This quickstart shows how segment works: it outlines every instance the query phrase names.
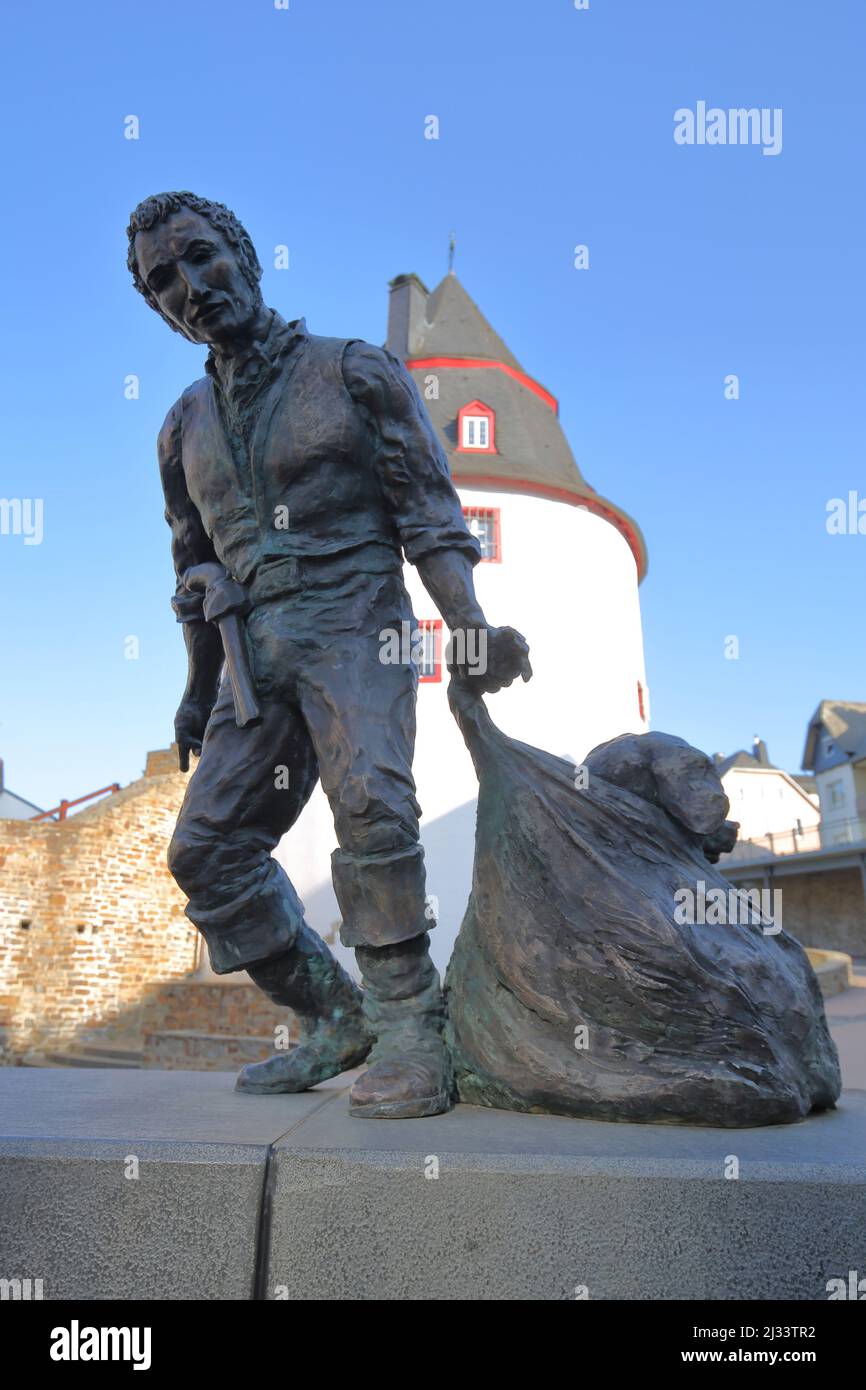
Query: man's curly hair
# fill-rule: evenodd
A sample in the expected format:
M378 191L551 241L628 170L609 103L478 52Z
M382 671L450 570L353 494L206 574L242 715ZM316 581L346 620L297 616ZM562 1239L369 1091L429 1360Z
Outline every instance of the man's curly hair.
M208 200L188 191L177 191L153 195L140 202L131 214L127 230L129 244L127 263L136 287L148 304L165 318L155 297L140 275L135 250L135 237L138 232L149 230L180 210L187 209L200 214L221 234L236 253L244 276L257 294L261 297L259 285L263 272L250 236L236 216L223 204ZM180 331L169 320L165 320L176 331Z

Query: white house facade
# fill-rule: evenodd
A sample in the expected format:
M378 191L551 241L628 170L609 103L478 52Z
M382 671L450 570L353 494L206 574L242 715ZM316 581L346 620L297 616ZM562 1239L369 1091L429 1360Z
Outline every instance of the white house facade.
M866 840L866 704L860 702L823 700L810 721L803 760L804 767L814 770L820 802L824 841L827 845L853 843Z

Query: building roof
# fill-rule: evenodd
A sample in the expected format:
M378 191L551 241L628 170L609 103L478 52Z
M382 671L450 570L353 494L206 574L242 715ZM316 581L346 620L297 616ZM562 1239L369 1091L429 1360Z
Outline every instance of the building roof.
M775 772L792 782L810 798L817 794L817 781L812 775L796 775L787 772L771 762L766 743L756 736L753 741L752 752L742 749L726 757L720 753L715 753L713 759L716 770L721 778L731 769L741 769L751 771Z
M0 819L29 819L38 814L42 809L30 802L5 789L0 789Z
M8 790L5 786L4 765L0 758L0 819L29 819L33 816L40 813L41 808Z
M718 753L714 755L715 770L722 779L731 770L747 771L750 775L765 774L781 778L815 808L816 786L814 778L794 776L770 761L766 744L756 736L753 745L753 751L740 750L726 757Z
M397 276L391 283L387 347L405 361L417 384L449 460L456 484L486 490L509 491L549 498L585 508L604 517L624 535L634 555L640 579L647 569L646 545L637 524L621 508L598 494L581 474L559 421L557 401L547 388L530 376L484 316L451 270L431 293L415 274ZM457 422L460 409L476 399L495 412L496 453L458 450ZM428 399L424 380L433 372L438 377L438 399Z
M435 289L427 295L425 315L412 342L412 355L418 357L456 354L504 362L521 371L521 365L502 339L498 336L453 272L449 272Z
M838 762L853 761L866 757L866 702L822 700L809 723L803 758L803 768L808 769L815 768L817 741L822 729L831 736L839 753Z
M767 746L761 739L755 737L751 752L741 749L726 757L718 753L713 756L716 770L721 777L732 768L739 768L773 770L778 770L775 765L770 762Z

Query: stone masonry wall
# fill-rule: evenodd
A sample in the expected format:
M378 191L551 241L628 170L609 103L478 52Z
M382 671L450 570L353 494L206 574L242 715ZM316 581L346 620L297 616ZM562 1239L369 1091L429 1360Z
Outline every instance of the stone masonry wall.
M276 1005L243 974L220 979L189 979L150 986L142 1006L143 1063L145 1067L176 1068L203 1070L235 1070L245 1062L262 1060L272 1055L277 1048L295 1044L299 1038L298 1021L288 1009Z
M141 1018L142 1028L145 1033L186 1029L225 1035L271 1036L276 1026L289 1023L291 1016L287 1008L276 1005L243 974L218 980L193 980L173 981L150 987L142 1003Z
M856 957L866 955L866 901L862 876L857 869L848 868L830 871L779 876L774 885L782 891L782 920L784 928L806 946L844 952ZM744 888L762 888L762 880L742 880L737 881Z
M189 776L178 772L173 750L149 754L145 775L125 788L60 823L0 819L0 1061L15 1062L28 1051L71 1046L91 1029L111 1027L122 1033L140 1033L142 1004L151 984L183 978L196 967L197 934L184 915L185 900L167 870L166 851Z

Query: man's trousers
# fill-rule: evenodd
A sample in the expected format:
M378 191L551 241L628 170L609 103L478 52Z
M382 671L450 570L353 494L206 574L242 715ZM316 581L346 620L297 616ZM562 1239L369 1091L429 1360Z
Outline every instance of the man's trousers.
M241 730L236 724L230 683L226 674L205 735L200 760L188 787L169 851L169 868L189 900L187 915L205 937L215 973L229 973L289 949L303 920L303 904L271 852L299 815L319 778L332 807L339 849L332 856L333 881L343 920L341 938L345 946L383 946L414 938L431 928L425 913L425 878L412 764L414 750L417 667L408 659L383 663L381 633L415 623L400 572L352 574L255 606L246 621L247 644L262 720Z

